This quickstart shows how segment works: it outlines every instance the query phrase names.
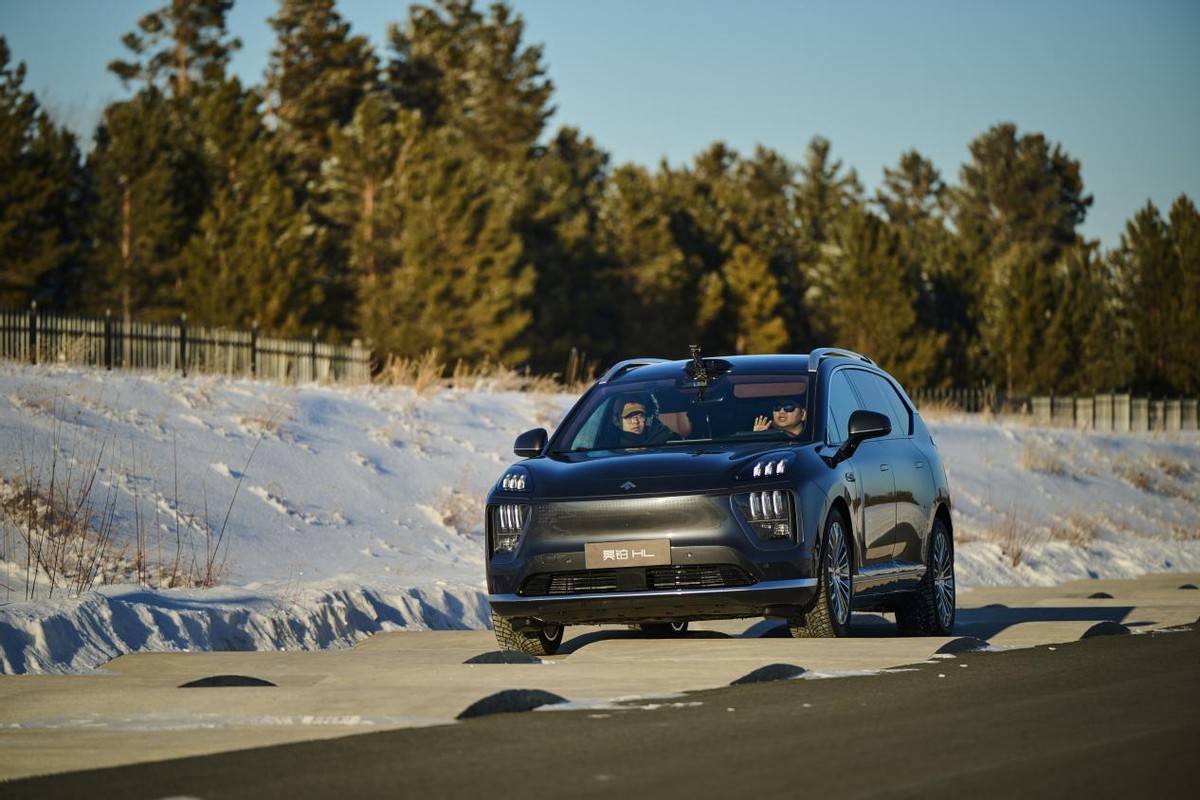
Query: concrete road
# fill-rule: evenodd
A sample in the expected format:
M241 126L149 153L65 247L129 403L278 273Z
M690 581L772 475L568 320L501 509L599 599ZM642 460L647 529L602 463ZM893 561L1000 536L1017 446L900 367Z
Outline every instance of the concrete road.
M896 638L891 622L877 615L856 616L857 636L847 640L794 640L778 637L772 621L709 624L681 639L654 639L616 628L570 628L561 654L540 664L464 665L464 659L496 648L490 632L403 632L377 635L348 650L309 652L212 653L144 653L117 658L96 674L81 676L0 676L0 779L105 767L391 729L446 724L477 699L507 688L541 688L583 705L633 697L655 697L724 686L757 668L774 663L798 664L811 672L845 675L925 662L948 638ZM962 593L956 634L983 637L1000 649L1073 641L1098 621L1116 621L1138 632L1195 622L1200 613L1200 591L1179 590L1179 585L1200 582L1200 575L1173 573L1123 581L1087 581L1046 588L988 588ZM179 689L184 682L227 673L270 680L276 687ZM1111 594L1112 599L1088 599L1096 591Z

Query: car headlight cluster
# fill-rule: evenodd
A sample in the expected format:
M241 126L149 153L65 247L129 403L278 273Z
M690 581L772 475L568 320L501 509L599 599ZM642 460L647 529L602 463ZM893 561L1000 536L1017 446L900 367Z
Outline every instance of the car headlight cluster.
M792 492L785 490L766 490L735 495L735 500L744 519L761 539L768 540L794 539Z
M500 482L500 487L506 491L526 491L528 484L528 478L526 474L522 472L514 472L507 472L502 478Z
M520 542L521 534L530 514L530 506L521 504L501 504L493 508L492 527L492 535L493 551L499 553L507 553L515 551Z
M755 464L752 471L753 478L780 476L784 474L787 464L787 460L783 458L776 459L772 458L766 460L760 461Z

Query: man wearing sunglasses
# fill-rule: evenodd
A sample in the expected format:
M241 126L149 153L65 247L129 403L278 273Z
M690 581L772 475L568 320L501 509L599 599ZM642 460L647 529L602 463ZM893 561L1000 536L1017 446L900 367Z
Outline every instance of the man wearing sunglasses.
M805 429L806 417L806 409L802 398L792 398L776 402L773 408L770 421L764 414L755 418L753 429L756 433L770 430L778 430L793 438L800 436Z
M639 395L629 395L614 404L617 426L620 431L618 446L623 447L655 446L666 442L671 436L671 431L657 419L654 402L651 397Z

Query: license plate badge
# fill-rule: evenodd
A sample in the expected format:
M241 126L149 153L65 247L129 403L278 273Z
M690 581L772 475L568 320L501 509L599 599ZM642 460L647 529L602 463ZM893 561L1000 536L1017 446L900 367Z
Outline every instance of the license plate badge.
M585 543L585 569L592 569L666 565L671 565L671 545L669 539Z

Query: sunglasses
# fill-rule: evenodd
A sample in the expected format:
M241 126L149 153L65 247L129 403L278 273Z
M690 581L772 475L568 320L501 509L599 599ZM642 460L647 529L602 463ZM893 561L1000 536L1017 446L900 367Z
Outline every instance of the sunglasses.
M789 413L796 411L801 406L795 402L777 403L773 408L773 412L779 412L781 411Z
M634 421L640 418L643 422L647 417L646 413L641 411L632 411L622 416L623 420Z

